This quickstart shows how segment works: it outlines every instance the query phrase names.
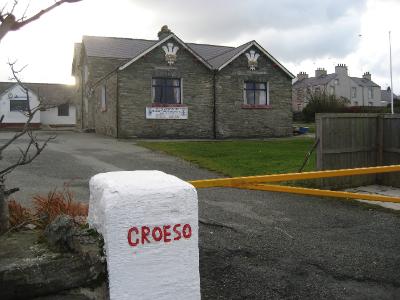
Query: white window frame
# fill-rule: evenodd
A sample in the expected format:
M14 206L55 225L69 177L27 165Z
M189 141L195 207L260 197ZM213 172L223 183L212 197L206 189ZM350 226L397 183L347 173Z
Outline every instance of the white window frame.
M243 83L243 100L245 105L262 105L269 106L270 104L269 87L269 81L260 82L251 80L245 80ZM265 84L266 90L265 88L266 94L266 103L264 104L251 104L247 103L246 86L246 82L257 83L261 83Z
M176 103L177 106L180 106L184 104L183 85L183 78L179 77L174 77L172 78L160 76L155 76L150 79L151 101L152 104L162 105L164 104L157 102L154 101L155 95L155 90L153 84L153 79L160 78L171 79L175 79L180 81L180 103ZM172 105L173 107L173 104L169 104Z
M356 87L352 87L351 90L351 98L357 98L357 88Z
M88 82L89 74L88 66L85 64L84 67L84 83L87 83Z
M100 98L100 103L101 111L106 111L107 109L107 90L106 85L102 85L101 87Z
M374 98L373 87L368 87L368 99L373 99Z
M66 103L62 104L58 106L57 107L57 116L60 117L66 117L70 116L70 107L69 103ZM65 107L67 107L66 110L67 113L65 114L60 114L60 112L62 112L63 105Z

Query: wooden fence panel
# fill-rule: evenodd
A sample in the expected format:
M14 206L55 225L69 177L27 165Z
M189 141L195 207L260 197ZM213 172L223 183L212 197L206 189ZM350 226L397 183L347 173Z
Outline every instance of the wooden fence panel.
M396 164L400 162L400 115L385 115L383 118L383 158L382 165L389 165ZM394 173L390 174L384 174L380 175L381 180L381 184L391 186L400 187L400 173Z
M317 150L317 169L321 170L344 169L362 167L368 167L380 165L400 164L400 115L361 114L316 114L316 121L317 128L316 132L317 136L320 140ZM383 184L395 186L400 186L400 177L399 173L379 175L372 175L356 176L341 178L329 179L325 179L319 183L328 188L345 188L373 184L379 181Z

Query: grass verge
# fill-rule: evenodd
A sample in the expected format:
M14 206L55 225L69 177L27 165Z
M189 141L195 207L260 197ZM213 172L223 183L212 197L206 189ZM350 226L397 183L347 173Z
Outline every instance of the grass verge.
M247 140L235 141L178 141L164 142L142 141L137 144L153 150L160 151L176 156L196 164L201 167L230 177L295 172L300 168L306 154L310 149L314 142L314 138L295 138L291 139L277 139L265 141L251 141ZM310 159L310 160L304 171L308 171L315 170L315 154Z

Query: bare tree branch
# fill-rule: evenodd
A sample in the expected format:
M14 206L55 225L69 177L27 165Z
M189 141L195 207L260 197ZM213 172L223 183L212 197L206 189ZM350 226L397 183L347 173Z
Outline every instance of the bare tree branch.
M2 156L2 152L8 147L16 140L27 133L31 126L31 122L37 112L38 111L43 108L40 99L39 100L40 104L36 107L32 109L31 108L30 106L29 89L23 84L18 75L25 67L25 66L19 70L15 70L15 66L16 62L10 63L12 62L8 62L9 65L13 75L13 79L17 81L18 85L23 89L26 95L28 103L28 109L25 115L27 118L26 122L25 122L24 126L20 132L14 133L16 134L2 145L0 145L0 161ZM1 122L3 120L4 116L1 118Z
M49 137L40 145L37 139L37 138L32 135L32 132L29 131L28 134L30 138L29 144L26 148L22 153L19 159L13 164L0 171L0 177L2 177L13 171L13 170L19 166L25 165L31 163L44 149L47 146L48 142L56 138L56 136L51 136ZM36 147L35 148L35 152L32 154L34 155L29 155L29 151L32 146Z
M31 3L31 1L29 1L21 17L21 18L18 19L18 21L22 21L26 19L26 15L29 7Z
M81 0L60 0L56 2L50 6L42 10L30 17L26 19L26 13L27 7L22 17L18 19L16 17L14 14L14 8L18 5L18 1L14 0L13 6L9 12L4 12L6 6L3 7L0 13L0 42L8 32L18 30L22 27L38 19L43 15L47 13L57 7L65 3L73 3L83 1Z
M9 225L8 216L8 208L6 199L11 193L16 192L19 188L5 190L5 176L19 166L28 164L34 160L44 149L47 145L49 141L55 138L55 136L48 137L41 145L36 135L32 133L31 123L36 112L43 108L41 96L39 99L39 105L34 108L30 108L30 102L29 89L23 84L17 75L24 69L16 70L14 67L15 63L9 63L14 78L18 84L24 91L26 95L27 104L27 111L23 113L27 118L21 132L18 132L2 145L0 145L0 160L2 160L2 155L3 151L19 138L27 134L29 138L29 142L25 150L18 148L20 155L19 159L11 165L0 171L0 234L4 233L7 229ZM55 0L54 4L49 6L30 17L27 17L27 12L30 4L30 0L20 18L18 18L13 14L18 4L18 0L13 0L13 5L7 13L7 3L2 7L0 7L0 42L5 37L8 32L18 30L24 26L38 19L45 14L57 7L65 3L73 3L83 1L81 0ZM0 124L2 124L5 115L0 115Z

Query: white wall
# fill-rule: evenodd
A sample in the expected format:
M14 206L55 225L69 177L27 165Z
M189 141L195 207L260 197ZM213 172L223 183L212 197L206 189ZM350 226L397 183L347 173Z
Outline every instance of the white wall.
M24 123L27 121L27 117L22 112L18 111L10 111L10 96L13 99L26 99L26 95L24 90L20 86L16 84L5 92L0 95L0 116L4 115L3 123ZM37 96L30 91L29 92L30 104L30 108L32 109L38 106L39 102ZM39 110L35 115L31 122L32 123L40 123L40 117L41 113Z
M69 108L69 116L58 116L58 108L56 107L50 108L45 111L42 111L41 113L40 120L41 118L41 123L47 125L75 125L76 123L76 109L74 105L70 105Z
M98 174L91 178L89 183L90 193L88 223L103 235L106 255L111 300L130 300L134 299L149 300L200 300L199 252L198 241L198 201L196 189L188 183L174 176L158 171L122 171Z

